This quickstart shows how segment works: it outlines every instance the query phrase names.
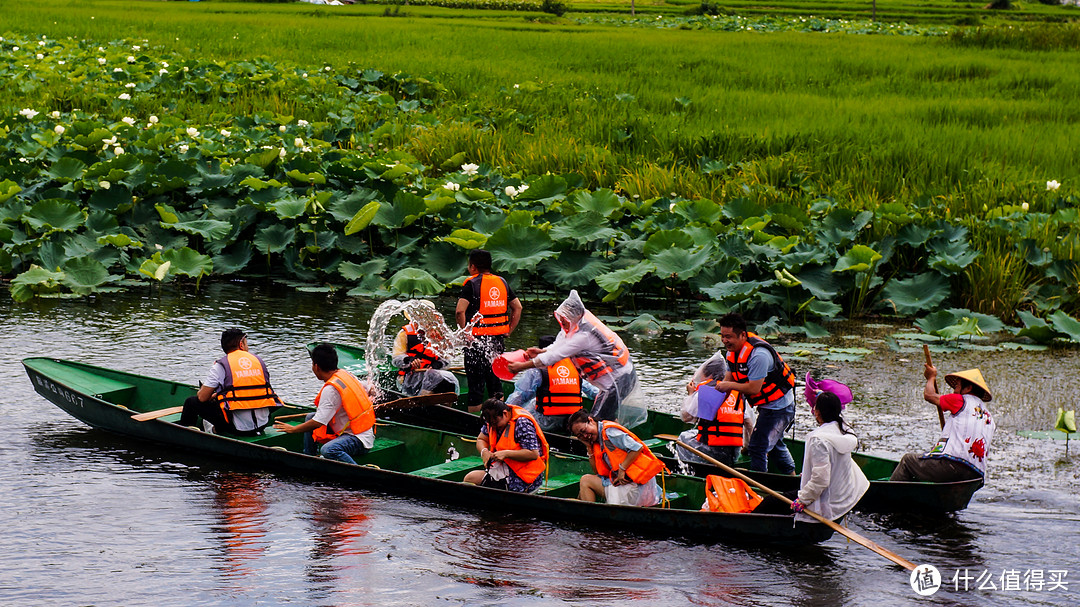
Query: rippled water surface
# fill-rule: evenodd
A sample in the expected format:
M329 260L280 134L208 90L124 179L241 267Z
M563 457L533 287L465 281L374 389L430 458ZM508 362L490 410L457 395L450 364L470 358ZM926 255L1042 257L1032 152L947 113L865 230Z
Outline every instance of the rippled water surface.
M903 572L838 535L819 546L797 548L693 543L542 521L514 513L442 507L437 496L421 500L332 485L174 451L88 428L35 394L18 361L27 356L56 356L193 384L219 354L219 330L236 324L249 332L251 348L268 362L278 392L289 402L310 402L320 383L311 375L303 344L318 339L360 344L376 302L282 291L251 284L215 284L198 295L137 291L94 300L53 300L21 305L0 302L2 402L0 422L10 435L0 447L0 511L7 522L0 559L0 604L63 605L479 605L602 604L681 605L1080 605L1080 441L1066 460L1062 442L1018 438L1018 429L1046 429L1058 405L1075 406L1080 360L1076 349L1041 353L968 352L937 355L943 371L980 366L996 396L991 404L999 422L989 481L966 511L947 516L853 514L851 528L915 562L935 564L948 577L969 571L971 591L944 589L930 599L918 599ZM921 399L921 353L891 352L877 341L894 327L833 327L835 343L872 347L875 353L860 363L799 362L795 371L836 378L854 387L857 401L846 413L867 451L892 457L931 446L936 437L936 414ZM675 412L687 374L710 352L689 349L682 333L629 339L651 407ZM526 346L555 327L550 315L556 302L526 302L524 325L508 345ZM1049 583L1053 570L1066 571L1063 589L1004 591L1001 582L1038 570ZM808 411L800 410L795 431L799 437L812 427ZM997 590L975 590L979 576L991 577ZM446 299L439 306L448 317L455 302Z

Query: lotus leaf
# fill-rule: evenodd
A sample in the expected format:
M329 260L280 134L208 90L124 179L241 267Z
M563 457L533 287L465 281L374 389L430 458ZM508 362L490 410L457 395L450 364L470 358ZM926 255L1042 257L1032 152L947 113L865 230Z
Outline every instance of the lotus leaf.
M984 333L979 326L978 319L970 317L963 317L959 323L937 330L936 334L947 340L952 340L957 339L962 336L983 335Z
M58 292L65 273L59 271L55 272L47 270L35 264L31 264L30 268L13 279L10 285L10 292L13 299L18 302L25 302L38 295Z
M827 301L815 299L806 304L806 309L812 313L822 318L829 319L838 317L843 310L840 305ZM814 337L809 335L807 336Z
M831 334L829 332L825 327L813 322L808 321L804 323L803 328L805 334L808 338L815 339L819 339L827 337Z
M427 246L421 256L423 269L427 271L444 283L450 283L457 279L467 276L468 257L450 243L442 242L434 242Z
M197 220L170 223L162 222L162 227L175 230L186 233L200 236L208 241L215 241L223 239L231 233L233 228L232 224L224 221L205 219Z
M140 248L144 245L126 234L120 233L122 234L113 234L102 236L97 238L97 243L101 245L110 245L119 248Z
M303 216L308 207L309 203L308 199L290 195L274 202L269 205L279 219L293 219Z
M162 252L161 256L164 261L171 263L170 272L175 275L184 275L196 278L198 284L202 276L211 274L213 269L213 263L211 258L188 247L184 247L180 249L172 249Z
M905 244L916 248L920 248L938 232L930 227L914 224L908 224L898 231L897 236L897 242L900 244Z
M397 191L392 204L383 204L377 212L372 224L388 228L400 228L410 225L427 211L427 206L423 198L403 191Z
M17 183L6 179L0 182L0 204L4 203L11 198L23 190Z
M696 248L693 239L687 234L680 230L661 230L654 233L647 239L643 249L643 254L648 257L669 249L674 248L691 249Z
M979 252L970 249L966 241L950 241L934 245L935 254L929 259L929 267L948 273L957 273L964 269L979 256Z
M706 225L711 225L719 221L722 215L722 210L721 206L712 200L702 199L698 199L693 201L681 201L675 204L673 209L673 213L684 218L690 223L696 223Z
M337 269L340 274L347 280L363 280L372 276L378 276L387 268L387 262L383 259L375 259L359 264L348 262L340 263Z
M599 241L606 243L614 238L618 233L610 227L608 221L601 215L594 211L585 211L570 216L553 225L550 234L557 241L568 241L583 247L591 243Z
M878 260L882 258L881 254L864 245L855 245L842 257L838 259L835 266L832 271L837 272L851 271L854 272L862 272L871 270Z
M1020 253L1028 264L1039 267L1045 266L1054 261L1053 256L1048 248L1040 247L1034 239L1023 239L1016 245Z
M237 273L244 269L250 262L253 254L251 243L245 241L236 243L227 250L220 253L212 258L213 268L217 274L232 274Z
M1023 337L1027 337L1038 343L1043 344L1050 342L1060 334L1044 320L1037 317L1030 313L1023 310L1018 310L1017 315L1024 324L1024 328L1018 331L1017 335Z
M751 218L760 217L765 214L765 208L745 198L736 198L726 202L722 209L723 215L740 224L746 220Z
M702 292L711 297L718 300L722 300L743 301L747 300L761 289L769 286L775 283L774 279L769 281L745 282L737 282L731 281L718 283L708 288L702 290Z
M655 266L650 262L644 261L628 267L598 275L595 279L597 285L608 293L613 294L619 293L625 287L631 287L638 283L647 275L655 270Z
M548 174L543 176L529 183L529 188L518 196L518 200L524 201L551 202L565 198L566 193L568 188L566 179L561 176Z
M609 263L602 258L594 257L583 251L568 251L546 260L541 264L540 269L544 277L554 285L564 288L574 288L591 282L599 275L609 270Z
M619 330L634 335L660 335L663 331L663 327L661 322L654 316L644 312Z
M1070 316L1061 310L1058 310L1051 314L1049 319L1054 329L1068 336L1073 341L1080 342L1080 322Z
M617 195L611 189L601 189L591 192L583 190L574 194L571 201L573 207L583 212L592 211L606 218L611 218L615 213L621 209L622 205ZM530 193L531 188L525 192Z
M755 256L742 235L736 233L732 233L718 238L718 245L719 251L727 257L737 259L741 264L745 264L754 260Z
M296 234L296 230L280 224L273 225L259 229L256 233L254 244L257 249L264 254L279 253L284 251L294 242Z
M853 240L858 233L873 219L873 213L869 211L856 212L852 210L843 208L836 208L828 215L822 223L820 234L821 241L838 248Z
M955 324L957 320L951 312L946 310L939 310L915 321L914 325L926 333L933 335L938 335L938 331Z
M400 295L413 297L418 296L430 296L440 294L445 288L444 284L427 272L417 268L405 268L394 274L389 280L387 284L391 291Z
M381 203L373 199L356 212L348 222L344 230L344 235L351 235L363 230L372 222L381 207Z
M53 198L39 201L32 206L23 216L23 222L35 231L46 233L57 231L64 232L73 231L83 225L86 219L86 213L75 204L66 200Z
M82 295L91 293L104 284L118 280L121 277L110 275L105 265L89 256L70 259L63 266L63 277L60 281L74 293Z
M661 278L671 275L677 275L682 278L692 277L703 269L713 251L711 245L692 249L688 249L672 247L658 252L648 257L656 266L654 272Z
M541 261L557 254L551 247L553 243L547 233L535 226L505 225L488 238L485 247L491 252L493 261L497 267L508 273L534 270Z
M484 247L488 239L486 235L466 229L456 229L448 236L443 237L436 239L453 244L467 250L471 250Z
M51 165L48 174L55 179L62 181L72 181L80 179L87 169L87 165L79 159L70 156L66 156Z
M303 184L322 185L326 185L326 178L322 174L313 172L311 173L304 173L295 169L287 172L286 174L293 182Z
M269 188L280 188L285 184L273 179L266 181L253 177L247 177L240 182L238 185L249 188L257 192Z
M898 315L914 315L924 310L936 308L949 294L949 283L939 275L930 271L905 280L891 280L882 291L884 302L890 305Z

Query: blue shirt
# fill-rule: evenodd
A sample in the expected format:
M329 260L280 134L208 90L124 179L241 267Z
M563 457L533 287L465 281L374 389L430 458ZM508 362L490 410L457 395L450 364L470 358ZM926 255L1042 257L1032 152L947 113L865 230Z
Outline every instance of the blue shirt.
M747 376L749 381L764 379L774 367L773 359L768 349L761 347L754 347L747 362L748 368ZM758 409L780 410L794 405L794 390L790 390L781 399L760 405ZM730 372L734 372L733 366L729 361L728 368Z

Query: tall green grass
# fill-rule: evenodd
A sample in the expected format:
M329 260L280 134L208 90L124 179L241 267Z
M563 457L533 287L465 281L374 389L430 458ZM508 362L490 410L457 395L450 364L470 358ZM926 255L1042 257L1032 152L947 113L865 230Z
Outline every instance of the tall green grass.
M1075 159L1080 130L1080 56L1057 43L1028 52L1014 33L995 41L983 34L944 40L897 37L781 33L770 34L656 30L544 24L517 13L407 7L407 17L383 18L372 6L326 7L268 4L42 1L34 4L5 2L5 27L15 32L96 39L126 37L225 61L263 55L316 68L349 64L426 76L448 87L434 124L396 129L385 143L405 146L433 164L463 150L472 159L526 174L575 171L592 185L644 196L666 192L714 198L745 196L763 203L830 196L867 208L884 201L937 197L961 211L981 208L988 197L1008 195L1010 184L1037 184L1056 178L1069 190L1080 175ZM290 99L286 92L253 90L220 108L191 99L168 100L175 112L204 118L217 111L248 113L260 109L322 119L327 110L315 100ZM11 85L0 92L0 105L9 110L44 103L79 104L79 91L58 82L52 100L26 99ZM777 181L765 167L780 160L800 166L796 185ZM726 172L703 174L698 167L704 157L732 165Z

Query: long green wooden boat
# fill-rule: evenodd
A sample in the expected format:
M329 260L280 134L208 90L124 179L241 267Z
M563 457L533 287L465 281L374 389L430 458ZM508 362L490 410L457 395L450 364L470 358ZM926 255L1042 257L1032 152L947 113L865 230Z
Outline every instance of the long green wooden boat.
M898 464L896 460L855 452L852 457L870 481L870 488L855 508L867 512L908 512L941 513L965 509L976 491L984 485L981 479L943 483L889 481L890 475ZM388 412L389 418L408 423L466 434L479 432L481 424L479 417L464 412L467 381L463 373L458 373L462 391L457 408L438 406L427 408ZM630 429L643 439L661 434L677 435L690 426L676 416L651 410L645 422ZM686 464L665 453L666 447L659 441L649 441L650 447L672 470L701 477L713 475L728 476L720 467L705 464ZM735 464L742 472L777 491L791 491L799 488L799 477L770 472L754 472L749 470L749 461L744 457ZM344 344L333 344L339 353L339 365L356 373L365 373L364 349ZM585 454L583 444L569 436L545 433L552 448L565 453ZM388 367L377 373L379 384L392 395L396 387L396 371ZM802 440L784 439L797 465L801 469L805 445ZM513 391L513 382L504 382L506 395Z
M475 446L475 437L381 420L374 448L354 465L302 454L302 435L282 433L271 429L259 437L232 438L178 425L179 412L148 421L136 421L132 416L180 404L197 391L194 386L54 358L28 358L22 361L36 392L68 413L93 427L119 433L191 453L222 456L221 462L242 461L272 470L388 492L416 495L425 500L518 513L525 516L607 526L636 533L684 537L699 541L738 541L796 543L819 543L834 533L825 524L795 523L791 515L711 513L698 510L705 499L702 478L667 474L664 485L671 500L670 507L644 508L580 502L571 498L577 495L580 476L591 471L589 462L581 457L552 453L547 484L535 494L521 494L460 483L467 472L483 468ZM309 407L291 407L275 412L275 417L313 410Z

